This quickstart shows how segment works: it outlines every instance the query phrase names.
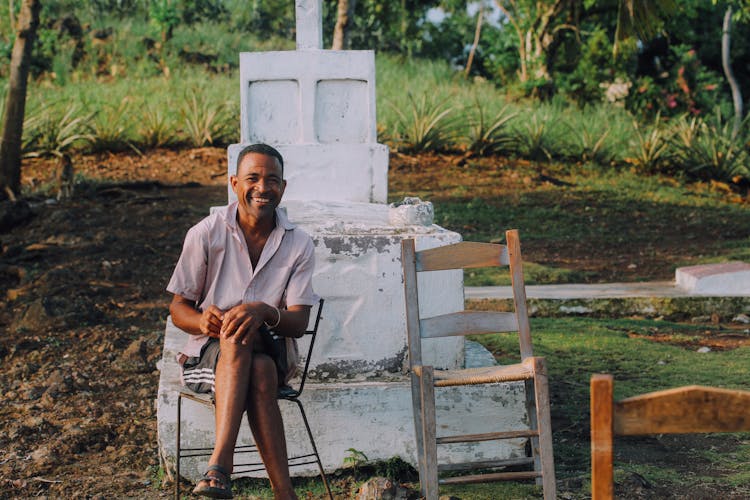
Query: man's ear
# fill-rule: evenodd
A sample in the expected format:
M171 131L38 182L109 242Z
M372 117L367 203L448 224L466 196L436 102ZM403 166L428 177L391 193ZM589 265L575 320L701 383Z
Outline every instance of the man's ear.
M286 179L282 179L281 188L281 195L282 197L284 193L287 185L287 181Z
M238 181L238 179L236 175L230 175L229 180L233 191L236 195L236 185Z

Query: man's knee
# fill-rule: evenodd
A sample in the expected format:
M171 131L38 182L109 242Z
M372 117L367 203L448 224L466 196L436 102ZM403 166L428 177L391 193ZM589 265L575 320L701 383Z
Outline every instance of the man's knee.
M233 343L231 340L222 338L220 341L220 360L225 362L238 361L245 363L251 359L252 354L252 350L250 346L246 345Z
M251 380L252 390L257 392L259 396L263 396L275 399L278 391L278 379L276 366L272 358L265 354L254 353L251 371Z

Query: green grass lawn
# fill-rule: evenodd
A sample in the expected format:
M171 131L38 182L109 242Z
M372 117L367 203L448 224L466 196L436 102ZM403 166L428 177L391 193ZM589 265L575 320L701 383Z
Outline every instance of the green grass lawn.
M668 177L640 175L628 170L578 168L560 165L546 165L545 170L568 182L570 186L536 185L507 188L492 178L492 165L482 165L462 177L450 189L419 182L416 173L414 182L391 193L394 199L415 189L420 196L435 203L436 223L460 233L466 240L481 241L503 240L505 229L519 228L524 256L527 284L664 280L673 279L676 267L729 260L750 261L750 206L729 200L724 193L711 190L709 185L678 182ZM494 270L478 270L467 274L467 284L471 286L509 284L507 274ZM536 176L535 167L514 166L521 176ZM473 196L459 195L463 190L477 193ZM450 167L446 167L445 177L451 178Z
M542 318L531 320L535 354L546 357L549 371L556 475L565 498L586 498L590 496L589 379L594 373L609 373L615 377L615 398L619 399L647 392L693 384L746 389L750 378L750 348L700 353L694 348L652 341L649 337L658 334L670 334L678 343L699 336L716 326L638 319ZM621 482L633 474L638 474L655 487L677 492L697 491L706 484L724 494L750 494L747 485L750 478L750 433L681 437L668 436L615 438L615 482ZM441 487L441 494L475 500L542 498L541 489L529 482L501 482L497 483ZM365 464L358 474L349 469L332 477L338 493L344 495L373 475L388 475L388 468L382 464ZM518 346L515 334L474 337L489 349L501 364L518 361ZM241 480L239 484L242 494L272 498L266 482ZM323 498L322 482L313 478L298 482L297 492L302 497L310 493L313 498ZM407 474L403 468L394 470L412 488L418 488L413 472ZM675 448L665 458L664 449Z

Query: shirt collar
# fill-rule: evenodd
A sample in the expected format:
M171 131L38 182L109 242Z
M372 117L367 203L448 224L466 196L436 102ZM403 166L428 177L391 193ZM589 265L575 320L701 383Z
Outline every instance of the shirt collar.
M286 210L280 207L276 207L275 211L276 219L276 227L280 227L286 230L292 230L297 226L291 222L286 214ZM228 206L225 212L225 222L230 228L237 229L237 220L238 202L236 201Z

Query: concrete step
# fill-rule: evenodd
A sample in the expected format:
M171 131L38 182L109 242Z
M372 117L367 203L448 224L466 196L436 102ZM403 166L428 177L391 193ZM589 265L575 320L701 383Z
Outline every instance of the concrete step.
M546 285L534 285L526 286L527 299L591 299L641 297L686 297L692 295L684 290L676 287L673 281L659 281L657 282L618 283L594 284L568 284ZM512 299L512 288L508 286L482 286L480 287L466 287L464 296L468 299Z

